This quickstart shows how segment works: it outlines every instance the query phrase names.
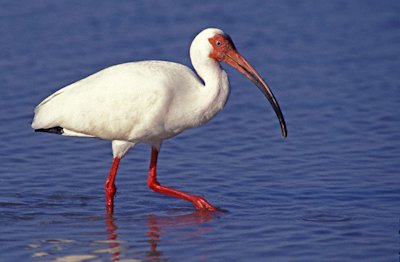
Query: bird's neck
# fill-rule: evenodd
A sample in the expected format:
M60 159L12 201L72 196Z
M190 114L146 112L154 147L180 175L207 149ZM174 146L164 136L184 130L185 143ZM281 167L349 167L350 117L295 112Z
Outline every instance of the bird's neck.
M204 88L201 89L197 107L201 109L202 121L203 123L208 121L220 111L224 106L226 102L229 95L229 83L227 75L225 71L221 67L219 63L212 59L208 59L201 64L193 64L197 73L202 79L204 83Z

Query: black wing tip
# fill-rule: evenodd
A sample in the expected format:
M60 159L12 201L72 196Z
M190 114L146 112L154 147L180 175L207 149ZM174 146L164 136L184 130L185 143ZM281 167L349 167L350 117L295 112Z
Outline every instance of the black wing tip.
M57 134L62 135L64 132L62 127L58 126L56 127L41 129L36 129L33 131L38 132L43 132Z

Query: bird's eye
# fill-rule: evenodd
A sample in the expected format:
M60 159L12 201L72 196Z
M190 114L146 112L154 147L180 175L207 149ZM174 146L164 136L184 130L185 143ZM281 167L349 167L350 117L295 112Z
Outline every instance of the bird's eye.
M221 42L220 41L216 41L216 46L221 46Z

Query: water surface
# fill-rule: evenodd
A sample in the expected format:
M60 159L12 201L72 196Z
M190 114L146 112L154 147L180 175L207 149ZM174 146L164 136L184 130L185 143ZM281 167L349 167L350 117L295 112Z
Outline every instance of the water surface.
M0 261L105 261L122 259L153 261L393 261L399 260L400 146L400 85L400 1L310 1L249 1L244 4L230 2L202 1L198 4L184 1L167 2L161 1L122 1L118 2L80 1L3 1L0 5L0 159L0 222L2 226L0 238ZM281 137L278 123L270 106L260 92L244 77L227 66L232 88L230 99L224 110L206 126L188 131L164 143L159 160L159 175L161 183L201 195L226 212L214 214L196 212L189 203L158 195L147 188L146 180L150 151L148 145L139 145L122 160L117 180L118 191L114 216L107 216L104 207L103 185L111 162L110 142L95 139L73 138L33 133L30 127L34 107L45 97L60 88L110 65L144 59L170 60L190 65L188 50L192 38L202 29L210 26L219 27L231 35L238 49L268 81L281 106L287 122L289 135L286 140Z

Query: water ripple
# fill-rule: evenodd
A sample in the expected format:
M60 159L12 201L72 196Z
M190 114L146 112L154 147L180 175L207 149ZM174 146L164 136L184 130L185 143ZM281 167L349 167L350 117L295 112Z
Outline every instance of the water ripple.
M223 261L232 260L261 261L361 261L367 259L375 261L398 261L399 201L400 116L398 112L400 78L396 69L400 67L398 40L400 36L398 24L399 1L336 1L326 2L250 1L245 7L233 1L224 3L223 9L214 1L191 2L157 3L145 1L109 3L89 0L76 6L76 1L62 2L36 1L26 2L2 1L0 5L0 48L2 55L0 62L0 160L0 221L3 227L0 237L0 260L11 261L130 261ZM218 26L230 33L238 48L268 82L283 109L290 135L283 140L274 113L265 97L243 76L225 65L232 87L230 99L223 111L207 125L186 132L164 143L159 160L159 178L162 183L202 196L225 211L217 214L197 213L189 203L156 194L147 188L146 182L151 148L140 144L122 160L117 179L116 209L112 217L106 215L104 204L104 184L112 159L110 142L94 139L70 138L35 133L29 128L35 105L57 89L110 65L134 60L151 59L169 60L189 64L188 45L196 32L207 26Z

